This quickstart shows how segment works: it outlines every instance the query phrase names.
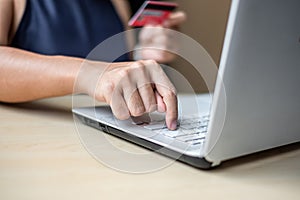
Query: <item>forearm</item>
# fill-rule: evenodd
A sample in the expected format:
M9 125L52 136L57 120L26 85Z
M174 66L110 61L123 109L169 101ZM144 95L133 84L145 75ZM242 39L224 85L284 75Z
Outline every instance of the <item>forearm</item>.
M147 112L151 112L157 109L162 112L166 112L166 121L168 128L175 131L177 124L177 105L176 90L166 75L161 68L159 64L152 60L145 60L134 62L110 63L94 61L84 61L83 59L60 56L45 56L9 47L0 47L0 102L21 102L34 100L49 97L61 96L71 94L75 91L81 93L85 93L93 97L99 101L104 101L110 104L113 112L118 119L127 119L131 116L140 116Z
M83 59L61 56L47 56L29 52L9 47L0 46L0 101L5 102L21 102L34 100L43 98L59 96L70 94L72 94L75 81Z

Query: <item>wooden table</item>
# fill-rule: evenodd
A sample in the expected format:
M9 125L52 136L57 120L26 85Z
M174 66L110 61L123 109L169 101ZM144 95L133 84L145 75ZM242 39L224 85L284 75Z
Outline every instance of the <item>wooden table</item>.
M124 173L114 170L102 164L93 158L85 149L81 143L75 127L71 111L72 105L71 97L62 97L14 105L0 103L0 200L18 199L27 200L40 199L38 200L77 199L150 199L228 199L232 200L237 199L270 199L287 200L300 199L300 143L281 148L241 158L226 162L217 169L206 171L200 170L178 162L174 163L168 167L151 173L136 174ZM121 140L115 139L120 144L128 148L140 148ZM97 131L91 128L86 127L90 131Z

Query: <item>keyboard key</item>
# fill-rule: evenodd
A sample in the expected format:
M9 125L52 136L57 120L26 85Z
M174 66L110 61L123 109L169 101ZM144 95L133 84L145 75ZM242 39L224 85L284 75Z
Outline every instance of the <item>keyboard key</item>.
M198 133L194 134L193 134L181 136L176 137L177 140L181 141L186 142L194 140L201 138L203 138L204 140L205 136L206 135L200 134L196 134Z
M200 131L197 129L182 129L182 131L185 135L194 134Z
M167 129L159 131L155 131L160 134L162 134L166 136L174 138L184 134L181 130L179 130L171 131Z
M180 125L177 130L173 131L169 130L168 129L165 123L165 120L153 120L151 123L142 125L145 129L151 130L158 134L162 134L168 137L174 138L174 139L188 144L195 145L200 145L204 143L206 134L207 132L207 127L209 120L209 116L203 116L205 117L197 118L189 118L181 119L180 121Z
M193 141L192 143L189 144L196 145L203 145L205 140L203 139L201 139L197 141Z
M203 127L203 125L197 122L198 123L188 124L184 124L180 125L181 128L186 129L192 129L199 128Z
M151 123L143 127L150 130L155 130L167 128L166 124L161 122L151 122Z

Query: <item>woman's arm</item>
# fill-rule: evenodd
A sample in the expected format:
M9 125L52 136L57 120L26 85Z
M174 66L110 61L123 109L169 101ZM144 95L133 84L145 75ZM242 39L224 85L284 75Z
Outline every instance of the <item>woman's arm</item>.
M0 7L0 101L9 102L20 102L54 96L59 96L72 93L73 89L74 79L82 61L76 58L69 58L61 56L46 56L33 53L14 48L8 46L13 26L14 6L14 0L6 0L1 2Z
M154 110L158 110L162 112L166 112L166 122L168 127L172 130L176 129L177 125L177 105L176 90L166 75L156 61L141 61L121 63L111 63L87 61L82 65L83 59L61 56L45 56L13 48L0 46L0 101L7 102L20 102L34 100L49 97L61 96L73 93L75 81L77 81L75 91L85 93L100 101L106 102L110 105L115 116L120 119L126 119L132 116L138 116L142 115L146 112L150 112Z
M46 56L10 47L0 46L0 101L7 102L21 102L34 100L49 97L61 96L63 95L72 94L74 83L82 61L82 59L62 56Z
M61 96L74 93L74 84L75 86L75 92L85 93L95 98L99 101L107 102L110 105L115 116L120 119L126 119L132 116L139 116L145 113L153 110L157 110L166 112L166 122L168 127L173 130L177 128L177 101L175 88L161 68L155 61L141 61L121 63L111 63L88 61L78 58L63 56L48 56L30 52L14 48L8 46L8 40L12 22L12 15L13 10L12 5L6 2L13 2L8 0L0 4L0 101L5 102L21 102L34 100L49 97Z

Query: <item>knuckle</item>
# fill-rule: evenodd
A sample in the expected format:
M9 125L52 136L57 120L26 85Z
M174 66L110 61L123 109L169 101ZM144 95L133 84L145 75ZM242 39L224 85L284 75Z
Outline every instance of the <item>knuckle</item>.
M163 73L163 71L161 65L156 62L158 61L154 60L151 59L149 60L144 61L146 66L153 72L158 73ZM161 54L156 54L156 58L158 55L160 58Z
M148 76L149 72L149 70L147 66L144 63L140 62L136 62L133 67L133 77L136 77L137 80L146 80Z
M142 67L143 67L143 63L140 61L135 61L137 62L133 62L131 65L132 68L134 69L138 69Z
M122 79L129 76L130 72L130 69L129 68L125 68L121 70L120 69L119 73L118 73L121 78Z
M151 59L149 60L147 60L145 61L146 65L150 65L151 67L154 66L159 66L155 60Z
M146 110L147 112L151 112L156 109L157 103L154 98L151 98L147 104L146 103L147 107L146 105Z
M144 106L135 106L130 110L132 111L130 111L133 116L140 116L145 113L145 109Z
M174 92L175 91L169 90L167 90L164 95L164 98L168 99L172 99L177 97L176 96Z
M170 90L171 90L173 95L176 97L177 93L177 91L174 85L173 84L170 86Z
M144 76L148 73L148 69L147 65L144 64L146 63L141 62L137 62L134 68L136 71L135 71L136 73L135 74L143 77L139 77L141 78L146 77Z
M146 67L143 63L139 62L138 63L136 67L137 70L138 68L138 70L143 72L146 71Z
M165 95L164 96L174 97L175 96L176 98L177 92L177 91L175 87L172 82L167 78L169 77L166 77L166 79L164 83L166 85L162 86L166 89Z

